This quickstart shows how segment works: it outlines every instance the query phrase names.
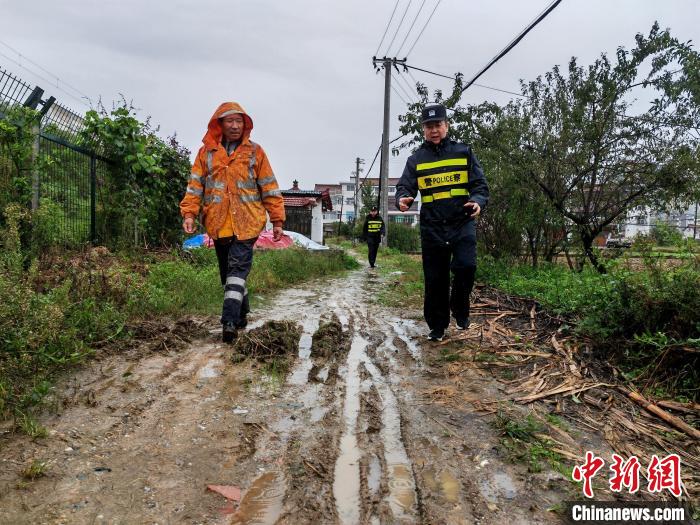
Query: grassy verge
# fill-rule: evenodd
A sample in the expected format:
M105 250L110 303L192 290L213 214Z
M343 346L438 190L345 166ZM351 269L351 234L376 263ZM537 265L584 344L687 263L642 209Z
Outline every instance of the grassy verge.
M35 437L44 435L31 418L32 411L51 390L52 380L58 372L68 369L116 341L124 342L133 337L129 327L143 320L164 316L175 317L188 314L219 315L222 292L214 250L200 250L183 257L177 254L114 255L99 247L83 254L62 254L40 261L34 260L28 270L17 238L15 243L8 243L0 258L0 342L0 421L12 417L16 427ZM256 253L248 284L254 297L310 279L358 267L356 261L341 251L308 252L300 248Z
M682 401L698 400L700 381L700 322L697 313L700 309L700 258L689 259L678 267L670 268L663 266L659 258L647 251L642 269L632 271L623 265L611 266L607 274L602 275L589 269L579 273L557 265L542 265L538 268L481 258L476 279L511 293L534 298L551 311L567 315L575 319L577 332L588 339L602 359L614 363L628 380L633 381L649 393L661 397L675 397Z

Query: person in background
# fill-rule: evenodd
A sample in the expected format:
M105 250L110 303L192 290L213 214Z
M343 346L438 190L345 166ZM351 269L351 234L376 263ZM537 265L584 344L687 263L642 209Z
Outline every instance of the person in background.
M383 236L385 235L385 226L381 216L379 216L377 207L373 206L366 218L363 229L363 239L366 240L368 247L368 261L371 268L375 268L375 263L379 245Z

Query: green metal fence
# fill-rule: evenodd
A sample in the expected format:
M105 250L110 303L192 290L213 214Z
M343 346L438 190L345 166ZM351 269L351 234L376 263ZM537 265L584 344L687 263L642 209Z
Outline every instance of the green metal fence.
M80 145L78 137L84 125L83 116L56 102L53 97L43 99L43 90L38 87L33 87L0 67L0 119L14 106L22 105L39 111L39 121L34 127L34 145L31 162L26 166L15 166L9 153L0 148L0 196L6 197L0 200L6 202L11 198L18 173L23 169L32 179L32 207L50 206L52 211L52 226L56 228L54 237L67 246L75 246L100 240L99 216L101 187L110 169L110 162L98 153Z

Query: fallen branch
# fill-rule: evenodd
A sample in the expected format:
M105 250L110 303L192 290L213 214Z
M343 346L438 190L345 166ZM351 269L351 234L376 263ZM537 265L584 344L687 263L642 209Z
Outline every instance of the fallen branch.
M647 400L641 395L639 393L627 390L623 387L617 387L631 399L651 413L662 419L671 425L697 440L700 440L700 431L691 426L681 419L665 411Z

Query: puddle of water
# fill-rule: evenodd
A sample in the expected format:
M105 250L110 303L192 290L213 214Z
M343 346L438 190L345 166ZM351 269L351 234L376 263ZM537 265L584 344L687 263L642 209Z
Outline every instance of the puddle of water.
M490 503L496 503L499 497L503 497L507 499L512 499L516 497L517 493L517 489L512 479L508 474L501 472L494 472L491 477L491 479L482 479L479 484L481 493Z
M420 361L421 357L421 352L419 348L411 338L408 334L406 329L404 325L409 324L408 321L400 320L393 320L389 323L399 339L401 339L407 346L408 351L411 355L416 361Z
M277 522L282 510L285 487L285 483L282 474L275 472L267 472L257 478L246 492L242 499L238 510L231 521L231 525L272 525Z
M445 470L440 474L440 482L441 490L445 498L448 502L455 503L459 501L460 484L456 477L449 471Z
M307 384L309 372L313 366L313 362L310 359L313 333L318 329L319 321L317 317L311 318L307 317L303 323L303 332L300 338L298 346L298 360L288 380L289 384L298 386Z
M414 516L416 501L415 485L411 469L405 464L390 464L387 466L388 470L388 482L390 494L389 501L394 517L397 518Z
M207 379L217 377L221 374L220 373L218 367L223 364L221 360L217 359L212 359L207 362L203 367L199 369L197 376L200 379Z
M369 493L373 496L379 493L381 478L382 471L380 462L378 457L373 454L370 458L368 466L368 471L367 480Z
M382 414L382 428L380 434L382 439L386 464L389 489L389 503L395 519L408 518L415 518L417 502L415 483L410 462L401 438L401 423L397 400L392 390L386 383L381 373L371 361L365 356L363 363L372 378L382 400L383 407Z
M356 435L356 429L360 403L359 395L360 387L360 381L358 367L368 342L360 336L354 336L347 361L346 389L345 394L343 416L345 427L340 443L340 452L336 462L334 475L333 492L340 523L351 524L360 523L360 478L359 463L360 455Z

